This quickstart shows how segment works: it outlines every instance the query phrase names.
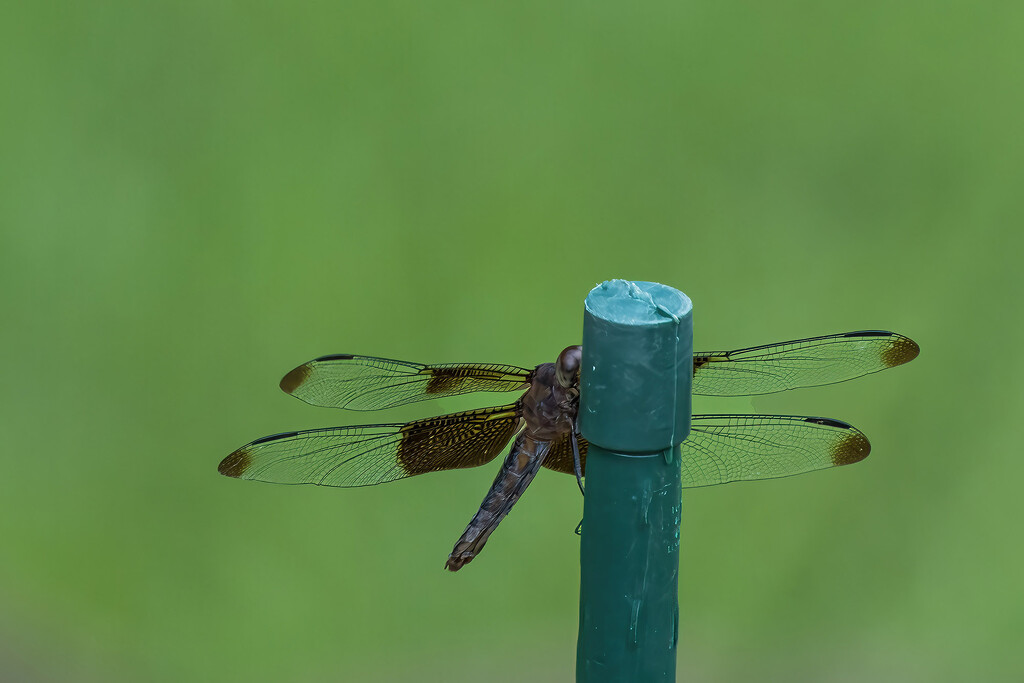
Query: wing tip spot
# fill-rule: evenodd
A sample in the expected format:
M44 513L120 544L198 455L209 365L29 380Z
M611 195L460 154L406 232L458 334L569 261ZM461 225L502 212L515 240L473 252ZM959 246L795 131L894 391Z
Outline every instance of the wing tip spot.
M908 337L900 335L895 335L895 340L882 351L881 358L886 367L889 368L907 363L915 359L920 354L920 348L918 344Z
M218 467L218 472L223 475L234 478L239 478L250 467L252 460L248 447L242 447L232 453L222 460Z
M864 434L856 430L852 430L850 434L846 436L834 446L831 456L834 466L840 466L853 464L866 458L869 454L871 449L869 441Z
M280 381L280 388L286 393L291 394L305 382L311 372L311 368L308 363L297 367L286 374Z

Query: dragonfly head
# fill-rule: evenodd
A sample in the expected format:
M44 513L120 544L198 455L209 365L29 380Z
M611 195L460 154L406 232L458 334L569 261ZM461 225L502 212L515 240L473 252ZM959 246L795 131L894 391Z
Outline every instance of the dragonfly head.
M555 363L556 381L563 389L567 389L578 382L582 347L578 345L565 348L559 355Z

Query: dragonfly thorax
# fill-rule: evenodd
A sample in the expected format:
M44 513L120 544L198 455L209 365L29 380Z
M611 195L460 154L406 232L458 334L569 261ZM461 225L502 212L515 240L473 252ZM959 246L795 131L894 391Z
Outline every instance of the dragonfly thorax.
M564 388L557 378L557 368L555 363L548 363L537 366L532 375L530 387L520 400L528 434L537 440L552 441L572 430L577 413L579 396L578 383L574 381L570 386Z

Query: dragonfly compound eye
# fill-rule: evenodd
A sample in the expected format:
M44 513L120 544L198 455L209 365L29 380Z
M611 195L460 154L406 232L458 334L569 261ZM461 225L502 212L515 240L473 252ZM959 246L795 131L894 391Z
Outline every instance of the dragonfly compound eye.
M563 350L560 354L555 364L556 374L556 380L561 387L566 388L570 387L578 380L578 376L581 360L581 346L570 346Z

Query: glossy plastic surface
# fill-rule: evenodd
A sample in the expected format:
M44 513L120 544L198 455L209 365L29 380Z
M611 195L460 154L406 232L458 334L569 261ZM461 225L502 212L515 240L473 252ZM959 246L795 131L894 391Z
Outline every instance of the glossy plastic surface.
M656 283L616 281L601 284L587 297L584 324L580 419L582 433L591 442L587 458L584 516L581 538L581 589L576 681L590 683L674 681L678 632L678 580L681 497L679 445L688 435L691 414L692 352L692 306L683 293Z

